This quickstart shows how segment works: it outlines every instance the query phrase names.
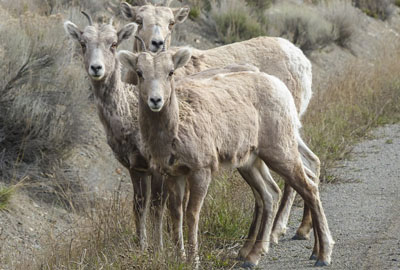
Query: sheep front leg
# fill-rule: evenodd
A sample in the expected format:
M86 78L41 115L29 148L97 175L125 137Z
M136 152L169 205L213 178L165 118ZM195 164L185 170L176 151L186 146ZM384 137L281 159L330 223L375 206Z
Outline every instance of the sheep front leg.
M159 251L163 251L163 220L164 212L166 204L167 196L167 191L163 176L157 172L153 172L151 180L151 192L152 196L151 201L151 212L153 227L154 249Z
M183 203L185 191L186 181L185 177L182 176L178 177L173 177L169 176L165 178L168 189L169 203L169 208L171 216L172 222L173 232L173 236L175 244L181 258L184 259L186 256L184 248L183 229Z
M146 221L151 190L151 186L149 182L149 175L146 173L140 172L133 169L129 169L130 174L134 192L133 204L133 208L135 216L136 231L139 241L140 247L142 251L147 249L148 245L146 229Z
M189 177L189 181L190 195L186 214L188 230L188 261L194 263L195 267L197 268L199 264L198 249L198 231L199 219L202 206L207 193L208 189L211 179L211 171L208 169L202 169L192 173Z

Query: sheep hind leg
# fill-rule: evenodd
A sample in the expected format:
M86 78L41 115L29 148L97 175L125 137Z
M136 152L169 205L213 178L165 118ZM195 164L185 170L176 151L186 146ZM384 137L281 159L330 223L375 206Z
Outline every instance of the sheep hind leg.
M311 151L301 138L299 135L297 139L298 143L298 147L304 166L305 171L308 177L313 180L319 186L320 166L320 161L318 157ZM313 227L312 221L311 212L307 205L304 203L304 209L302 222L295 235L292 239L299 240L309 239L310 232Z
M331 261L331 255L334 243L329 230L327 220L322 205L319 194L318 185L316 184L317 180L311 181L306 174L302 163L300 159L294 161L294 163L278 163L273 164L276 171L282 175L285 179L302 197L305 202L311 210L313 226L316 234L315 241L318 243L315 243L313 253L318 252L316 266L320 266L329 265Z
M247 238L244 244L240 250L238 254L238 260L244 261L247 256L250 252L254 244L255 243L261 220L261 216L260 214L262 210L262 205L261 198L255 189L251 188L255 199L255 203L253 215L253 219L251 224ZM246 175L248 174L241 174L244 179L249 176Z
M276 244L278 243L279 239L280 236L285 234L286 233L287 225L292 205L294 201L296 193L295 192L289 185L285 184L284 189L283 195L278 209L277 215L276 215L274 220L273 227L271 235L271 241Z
M273 217L276 209L274 199L279 196L279 194L275 194L274 189L271 189L269 184L266 183L262 173L260 171L262 167L261 160L258 159L253 166L238 169L240 172L259 198L262 204L261 213L258 213L260 221L258 227L256 240L250 252L248 253L242 266L245 267L252 267L258 264L259 261L263 252L268 252L270 235L272 226Z

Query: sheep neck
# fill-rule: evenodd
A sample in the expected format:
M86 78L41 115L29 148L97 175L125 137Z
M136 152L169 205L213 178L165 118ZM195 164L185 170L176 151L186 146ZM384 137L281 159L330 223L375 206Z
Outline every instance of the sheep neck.
M108 136L112 136L116 138L121 139L129 135L133 122L133 115L130 106L135 106L130 104L130 101L123 88L123 84L121 80L120 64L116 59L115 68L111 72L104 80L98 81L92 80L92 85L94 89L94 93L97 100L98 114Z
M165 102L164 106L160 112L155 112L151 111L146 101L140 98L139 101L139 123L141 136L146 149L151 158L157 160L154 162L164 164L161 166L167 166L170 156L175 153L178 133L179 119L179 107L177 97L174 89L172 86L171 97Z

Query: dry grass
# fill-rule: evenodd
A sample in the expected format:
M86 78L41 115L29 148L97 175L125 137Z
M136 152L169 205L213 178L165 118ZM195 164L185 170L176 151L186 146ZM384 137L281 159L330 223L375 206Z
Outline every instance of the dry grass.
M153 247L144 253L140 251L138 240L135 235L135 230L132 212L132 204L130 192L124 192L120 187L111 194L105 194L100 198L91 198L86 208L78 213L79 218L71 225L70 229L59 235L49 234L43 252L38 254L40 269L140 269L144 270L157 269L163 270L172 269L189 270L193 267L185 263L178 257L168 230L172 225L167 217L164 235L165 250L161 253L155 253ZM229 269L238 262L233 259L233 251L237 251L238 245L246 235L251 219L251 211L253 204L251 191L239 177L228 174L216 179L213 183L203 209L199 236L201 263L200 269ZM16 269L38 269L38 267L26 262ZM239 196L244 200L236 200Z
M383 45L381 49L382 55L376 62L359 61L345 65L345 70L338 76L333 76L329 80L326 89L318 91L311 101L308 111L303 120L305 136L308 140L311 147L321 159L322 165L322 176L328 179L327 170L333 166L336 160L346 157L354 143L365 136L367 131L378 125L394 122L400 120L400 77L400 65L398 61L400 54L400 48L389 48L390 45ZM398 44L398 41L388 41L387 44Z

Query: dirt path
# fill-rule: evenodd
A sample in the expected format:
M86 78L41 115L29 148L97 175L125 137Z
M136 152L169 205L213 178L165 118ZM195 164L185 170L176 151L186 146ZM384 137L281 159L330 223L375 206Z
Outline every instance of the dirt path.
M341 163L332 173L340 179L339 183L323 185L321 195L323 204L333 237L336 242L332 256L332 266L325 269L400 269L400 124L380 128L373 133L373 139L365 141L357 145L352 152L352 158ZM290 228L286 236L282 238L279 244L271 246L270 253L261 261L259 269L310 269L314 262L308 260L312 250L313 240L307 241L295 241L290 239L294 234L302 213L300 208L296 207L289 223Z

